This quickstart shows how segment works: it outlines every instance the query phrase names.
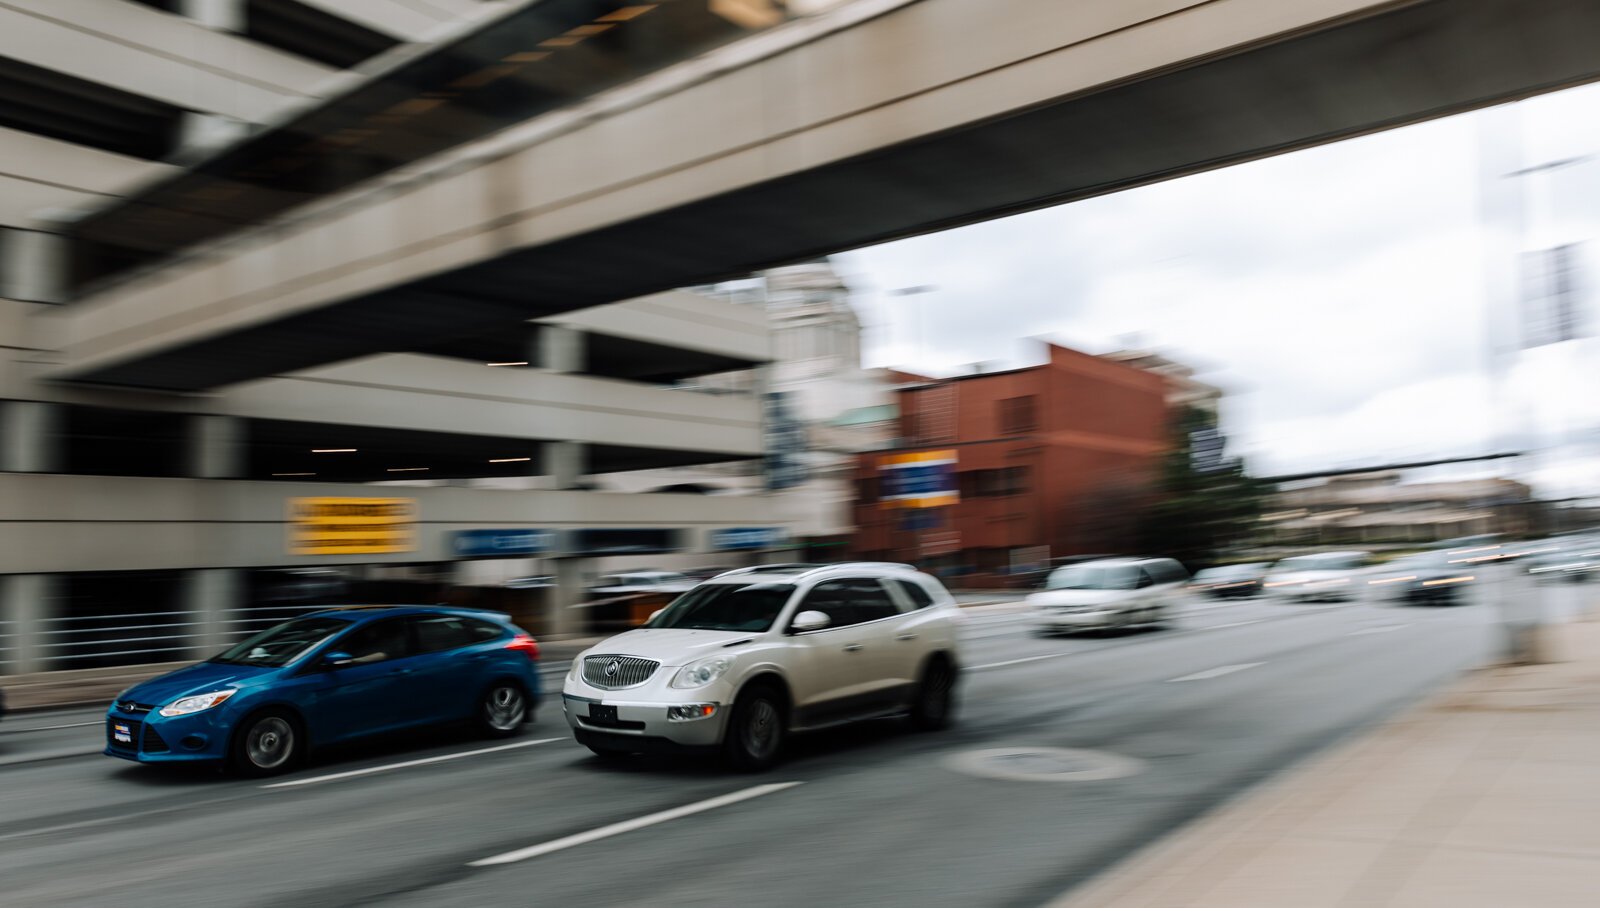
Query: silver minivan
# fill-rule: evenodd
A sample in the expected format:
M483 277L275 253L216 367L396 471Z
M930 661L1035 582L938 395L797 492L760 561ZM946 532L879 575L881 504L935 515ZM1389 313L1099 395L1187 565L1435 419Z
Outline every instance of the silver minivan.
M1058 568L1049 575L1042 590L1027 597L1035 627L1042 635L1091 629L1117 629L1135 626L1167 626L1190 576L1180 563L1170 558L1113 558L1072 564Z

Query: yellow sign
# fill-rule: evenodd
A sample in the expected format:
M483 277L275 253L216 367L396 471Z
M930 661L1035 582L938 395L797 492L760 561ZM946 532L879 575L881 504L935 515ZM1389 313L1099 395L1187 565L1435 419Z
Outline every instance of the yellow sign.
M415 523L417 514L416 500L407 498L357 498L314 497L289 499L289 553L297 555L334 555L395 553L413 551L416 547Z
M958 454L956 450L935 450L892 454L880 457L879 466L882 483L880 502L882 508L926 508L950 506L958 503L959 497L956 473Z

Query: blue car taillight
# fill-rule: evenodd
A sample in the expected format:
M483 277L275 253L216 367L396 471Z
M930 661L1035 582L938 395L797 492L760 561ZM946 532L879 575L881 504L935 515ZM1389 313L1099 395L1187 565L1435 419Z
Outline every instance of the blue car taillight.
M540 654L539 647L536 640L526 633L518 633L506 643L505 649L521 652L532 661L537 661Z

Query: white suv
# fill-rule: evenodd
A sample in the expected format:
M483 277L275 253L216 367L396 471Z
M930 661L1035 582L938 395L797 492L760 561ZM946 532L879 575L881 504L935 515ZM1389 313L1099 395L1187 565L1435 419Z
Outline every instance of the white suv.
M753 771L776 762L787 734L854 720L907 713L918 728L937 729L949 722L960 661L957 646L958 605L938 581L903 564L847 563L826 566L774 565L733 570L707 580L654 615L646 625L603 641L576 657L563 687L563 710L578 741L601 755L687 750L720 751L735 767Z

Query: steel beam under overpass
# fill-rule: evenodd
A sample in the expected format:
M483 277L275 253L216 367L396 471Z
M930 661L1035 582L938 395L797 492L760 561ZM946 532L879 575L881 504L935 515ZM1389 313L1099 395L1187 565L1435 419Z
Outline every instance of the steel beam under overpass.
M411 349L554 313L740 274L775 264L1086 197L1431 118L1600 78L1600 5L1588 0L1431 0L1403 3L1356 0L1096 0L1065 13L1057 0L920 0L716 73L639 104L535 139L528 146L446 176L180 263L65 309L58 378L191 391L385 350ZM783 39L786 27L744 43Z

